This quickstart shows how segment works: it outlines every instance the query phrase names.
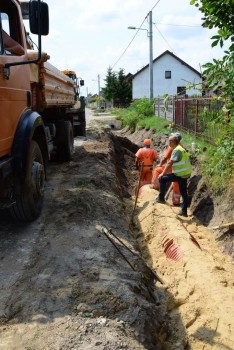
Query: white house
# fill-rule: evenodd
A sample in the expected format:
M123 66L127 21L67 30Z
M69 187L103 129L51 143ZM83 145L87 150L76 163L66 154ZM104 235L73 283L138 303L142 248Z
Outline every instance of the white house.
M162 96L163 94L174 95L184 95L186 94L190 96L195 94L197 95L201 95L201 91L198 90L202 85L202 80L201 73L182 60L171 52L167 50L159 56L153 60L153 93L154 97L158 96ZM149 97L149 64L140 70L133 76L132 83L133 99L138 99L144 97ZM194 87L190 89L186 88L189 84L193 84Z

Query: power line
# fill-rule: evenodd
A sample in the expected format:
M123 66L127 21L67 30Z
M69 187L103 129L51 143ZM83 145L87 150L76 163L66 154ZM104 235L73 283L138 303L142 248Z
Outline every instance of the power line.
M156 22L158 23L154 23L152 24L163 25L176 26L191 27L203 27L200 25L188 25L176 24L162 23Z
M152 12L153 10L156 6L157 6L160 1L161 0L158 0L156 4L155 4L151 10Z
M175 53L174 51L168 42L160 31L157 27L155 23L153 23L159 33L163 39L167 44L170 48L175 55Z
M115 63L114 64L112 67L112 69L114 68L126 52L127 50L130 46L134 40L141 28L145 21L148 16L148 13L147 15L144 19L137 31L135 35L133 37L129 44L128 44L126 48ZM158 4L161 0L158 0L151 10L152 12L153 10Z
M147 17L148 16L146 16L140 26L135 34L128 45L124 51L120 56L113 66L112 65L112 69L113 69L123 56L126 52L127 50L130 46L140 30L145 21Z

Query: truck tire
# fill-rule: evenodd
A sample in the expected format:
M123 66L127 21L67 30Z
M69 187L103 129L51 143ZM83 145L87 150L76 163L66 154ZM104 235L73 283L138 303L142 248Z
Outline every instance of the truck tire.
M43 158L42 153L38 144L36 141L32 140L27 164L26 175L20 187L20 194L16 194L16 202L9 208L11 216L20 221L26 222L35 220L40 214L42 209L43 204L45 181L45 167Z
M80 125L78 125L74 126L74 132L75 136L81 136L85 137L86 135L86 124L85 122L81 122Z
M86 135L86 117L85 110L78 110L75 115L74 118L74 136L81 136L85 137ZM76 126L76 121L79 122L77 124Z
M74 150L74 139L72 125L70 121L63 121L63 122L56 125L57 133L56 137L57 153L57 157L58 161L63 161L61 162L69 161L72 159L72 155Z

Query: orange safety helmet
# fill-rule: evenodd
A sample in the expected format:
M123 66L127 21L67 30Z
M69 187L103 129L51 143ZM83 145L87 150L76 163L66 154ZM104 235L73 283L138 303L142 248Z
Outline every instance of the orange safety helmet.
M151 140L149 139L145 139L143 143L145 144L143 145L150 145L151 144Z

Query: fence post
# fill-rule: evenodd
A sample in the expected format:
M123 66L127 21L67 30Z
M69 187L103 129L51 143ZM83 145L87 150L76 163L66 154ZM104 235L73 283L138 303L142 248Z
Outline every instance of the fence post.
M180 98L181 103L182 107L181 110L182 108L182 116L181 120L182 124L182 127L184 127L184 116L185 104L185 100Z
M196 99L196 107L195 122L195 136L197 134L198 128L198 113L199 109L198 106L199 108L198 104L198 102L199 104L198 99Z
M175 96L172 96L172 117L174 123L175 121Z

